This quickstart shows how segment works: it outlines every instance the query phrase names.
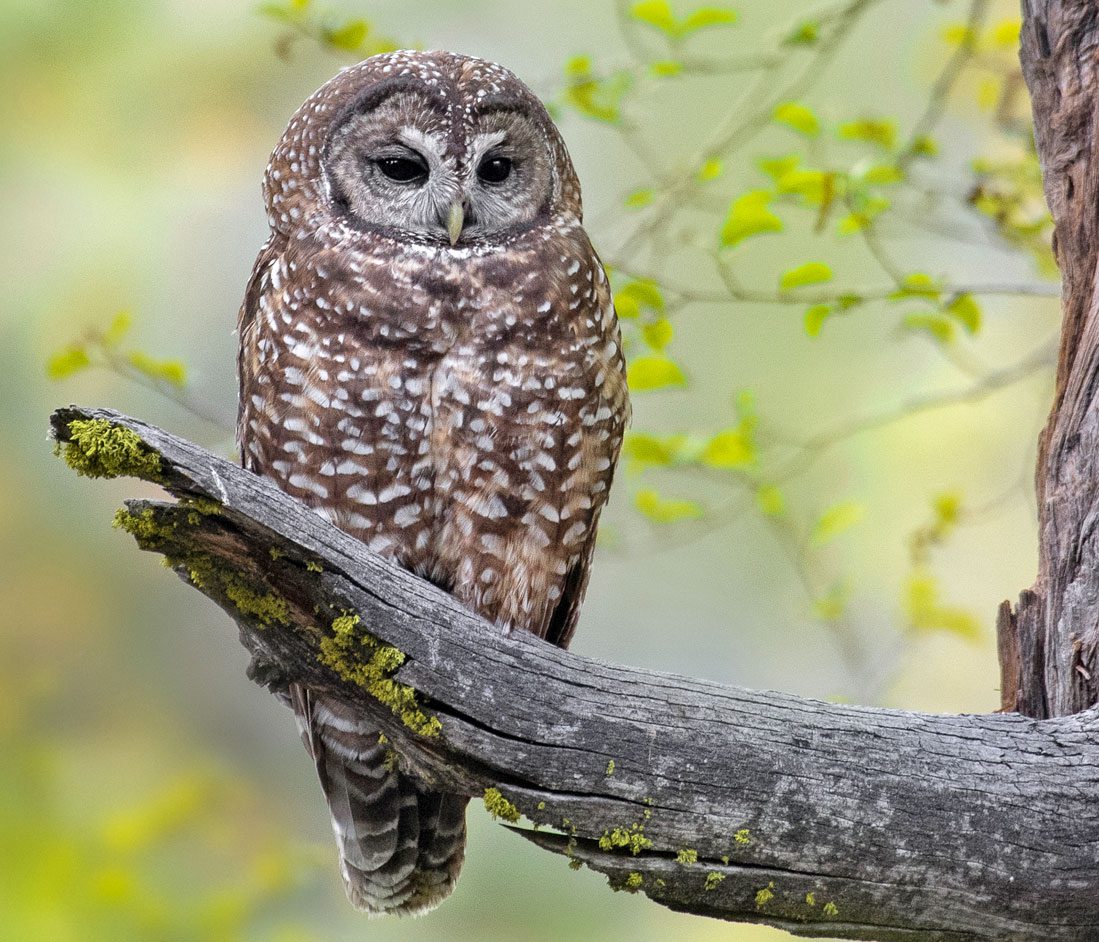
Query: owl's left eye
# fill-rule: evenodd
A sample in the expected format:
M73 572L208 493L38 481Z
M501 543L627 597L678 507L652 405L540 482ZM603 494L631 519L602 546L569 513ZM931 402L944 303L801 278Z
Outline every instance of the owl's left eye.
M495 156L484 159L477 168L477 175L483 181L489 183L500 183L508 178L512 170L512 162L508 157Z
M420 182L428 176L428 168L422 161L409 157L388 157L379 159L375 162L381 172L390 179L396 182L405 183Z

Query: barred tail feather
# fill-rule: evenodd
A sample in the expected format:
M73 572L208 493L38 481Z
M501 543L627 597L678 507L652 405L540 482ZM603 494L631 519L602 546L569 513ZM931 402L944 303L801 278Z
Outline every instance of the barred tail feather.
M466 797L427 790L416 778L391 768L379 732L366 726L337 702L315 696L296 684L291 690L291 699L304 741L314 761L330 809L348 898L355 907L372 914L406 915L424 913L441 903L452 891L464 858Z

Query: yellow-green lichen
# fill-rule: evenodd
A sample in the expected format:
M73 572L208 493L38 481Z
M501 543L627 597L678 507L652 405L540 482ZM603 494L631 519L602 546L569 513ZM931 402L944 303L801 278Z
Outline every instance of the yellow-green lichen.
M269 626L275 623L285 625L289 623L289 606L285 599L271 591L260 593L251 588L245 580L234 574L229 574L223 578L223 587L226 595L243 614L254 616L263 626Z
M730 861L730 856L728 855L723 855L720 859L724 865L728 865Z
M161 457L145 445L136 433L103 419L72 420L68 425L69 441L58 447L58 452L70 467L80 475L93 478L110 478L122 476L132 476L152 481L161 480Z
M358 615L345 613L331 621L332 635L321 640L319 660L332 669L344 680L360 686L399 717L405 726L417 733L426 736L437 736L442 728L437 717L426 715L418 704L416 693L413 688L393 680L393 676L404 662L406 656L397 648L383 644L367 632L355 630L360 620Z
M815 893L811 891L806 893L805 901L808 906L813 907L816 905Z
M839 915L839 909L833 902L829 901L823 907L822 912L825 917L830 918L834 918Z
M239 611L256 619L261 627L268 627L274 624L286 625L290 624L290 613L288 601L262 582L257 582L236 572L229 571L211 557L203 554L195 554L183 561L193 585L202 590L219 588Z
M313 572L324 572L323 568L320 564L315 562L311 560L306 560L306 570Z
M697 864L698 856L697 850L692 848L684 848L679 850L676 860L678 864L687 865Z
M514 804L504 797L498 788L491 787L484 790L483 800L486 811L495 819L500 819L512 823L518 822L520 818L520 811Z
M212 499L196 497L186 497L181 500L181 506L188 508L188 523L192 526L196 526L200 523L203 516L216 516L222 513L222 505L217 501Z
M285 552L277 547L273 546L269 548L269 555L273 561L277 561L285 556Z
M568 861L568 865L570 869L575 870L579 870L583 867L583 862L577 858L570 858Z
M714 890L726 877L726 875L715 871L713 871L707 874L704 885L704 891L709 892Z
M638 872L630 872L625 879L624 886L631 891L636 891L642 887L644 880L642 875Z
M546 806L546 804L544 801L540 801L536 806L537 810L541 811L545 810Z
M774 897L774 883L772 880L768 885L757 892L755 898L755 903L757 908L761 908L771 901Z
M751 843L751 834L749 828L741 828L733 836L735 842L740 845L747 845Z
M138 512L134 512L126 508L120 508L115 514L113 521L114 528L122 530L132 535L143 546L151 546L165 537L173 527L165 527L156 522L153 510L148 508Z
M605 774L608 777L613 776L615 771L615 760L611 759L608 763L606 767Z
M639 822L627 827L617 827L604 831L598 842L601 849L608 851L618 848L628 848L635 857L643 850L652 847L652 841L644 836L644 826Z

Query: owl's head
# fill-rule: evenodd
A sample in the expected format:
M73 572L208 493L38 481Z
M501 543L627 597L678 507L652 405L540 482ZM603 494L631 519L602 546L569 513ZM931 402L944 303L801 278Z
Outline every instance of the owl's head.
M554 218L581 216L579 185L560 135L539 99L509 71L487 61L445 52L401 52L376 56L342 72L316 93L294 117L269 166L267 185L273 223L278 216L292 222L300 217L277 204L294 204L296 193L309 192L324 204L325 214L358 229L386 232L399 238L453 245L504 242L513 234Z

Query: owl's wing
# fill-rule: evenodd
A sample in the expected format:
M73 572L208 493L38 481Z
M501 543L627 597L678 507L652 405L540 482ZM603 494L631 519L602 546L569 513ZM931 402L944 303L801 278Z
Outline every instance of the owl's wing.
M590 576L590 570L596 539L596 532L594 527L579 557L566 574L563 581L562 594L557 606L553 611L546 626L544 638L552 644L563 648L567 648L575 632Z
M244 298L237 318L238 344L238 384L239 394L237 435L244 466L262 473L263 469L252 467L253 462L248 447L249 427L245 420L248 398L254 390L258 351L254 336L256 321L262 297L272 298L271 264L280 257L286 246L286 237L273 232L258 254L248 281Z

